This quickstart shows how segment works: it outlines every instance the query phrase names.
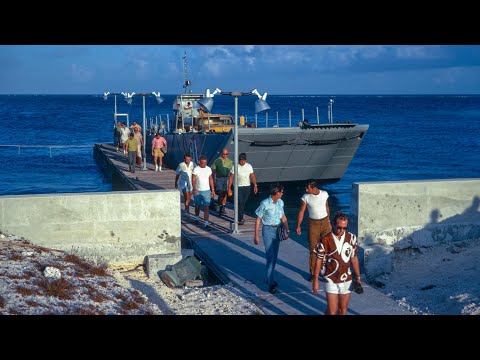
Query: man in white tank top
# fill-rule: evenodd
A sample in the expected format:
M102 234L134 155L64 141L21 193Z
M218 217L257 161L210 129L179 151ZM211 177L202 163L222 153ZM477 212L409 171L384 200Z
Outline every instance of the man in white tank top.
M310 274L309 281L313 281L315 269L316 255L314 251L317 245L320 241L322 237L331 232L330 213L328 202L329 195L326 191L318 189L315 180L307 180L306 192L302 197L300 203L300 208L297 220L296 233L301 236L301 230L300 226L303 220L305 210L308 209L309 216L308 227L308 238L310 251L309 262L309 268Z

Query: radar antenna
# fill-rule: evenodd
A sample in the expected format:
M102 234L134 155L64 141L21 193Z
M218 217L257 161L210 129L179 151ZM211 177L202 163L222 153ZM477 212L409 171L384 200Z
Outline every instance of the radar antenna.
M184 54L182 58L183 60L183 67L184 77L185 81L183 86L184 90L184 93L187 94L187 89L191 84L190 80L187 79L187 61L186 50L184 50Z

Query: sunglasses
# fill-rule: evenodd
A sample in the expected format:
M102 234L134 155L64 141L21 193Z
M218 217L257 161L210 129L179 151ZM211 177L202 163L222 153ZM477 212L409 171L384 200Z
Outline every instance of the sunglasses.
M335 226L336 229L341 230L347 230L347 227Z

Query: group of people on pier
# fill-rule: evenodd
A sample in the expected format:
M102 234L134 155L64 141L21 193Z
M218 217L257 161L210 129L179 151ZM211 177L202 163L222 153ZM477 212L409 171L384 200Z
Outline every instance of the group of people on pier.
M305 187L305 193L301 198L296 223L296 235L302 235L301 226L306 210L308 214L308 231L309 253L308 259L309 275L308 279L312 284L312 292L318 294L320 280L324 283L327 301L326 314L346 314L354 281L361 287L360 267L357 255L358 245L357 237L348 230L348 215L342 212L337 212L331 217L327 192L318 188L316 180L308 180ZM216 210L220 216L224 215L227 197L232 195L235 172L232 160L228 156L228 149L224 148L220 156L212 163L211 167L207 165L207 157L202 154L199 158L199 163L195 164L189 153L184 154L184 161L176 167L175 188L182 191L186 215L190 214L190 203L194 195L195 220L200 221L200 211L203 206L203 225L205 230L210 230L209 213L213 198L217 196ZM283 201L284 187L278 182L270 185L270 195L261 201L255 212L256 216L253 241L255 245L260 245L259 228L262 223L262 237L266 254L266 279L269 293L277 294L279 285L275 280L275 270L280 244L279 227L283 226L288 237L290 236L288 220L285 214ZM238 225L244 225L244 210L252 189L257 195L258 187L253 168L247 161L246 153L240 153L238 168ZM139 154L143 141L138 124L132 125L132 132L127 132L128 139L124 141L125 124L119 123L120 140L116 144L118 152L123 143L125 156L128 152L130 171L135 172L135 159ZM152 142L152 154L157 172L161 172L163 154L167 148L167 141L157 133Z
M329 196L327 192L318 188L316 180L307 180L305 193L301 198L296 224L296 234L301 235L301 225L306 211L308 211L309 271L309 280L312 284L312 292L318 294L320 280L324 281L327 300L326 314L346 314L354 280L361 286L360 269L357 255L358 251L357 237L348 230L348 215L339 211L331 218L328 200ZM185 160L176 168L175 188L180 188L184 195L185 211L189 215L189 205L193 193L195 200L195 219L199 220L200 209L203 205L204 217L204 229L210 229L209 210L212 199L217 195L218 212L220 216L224 214L227 196L231 196L234 177L234 169L232 160L228 158L228 149L224 148L220 156L209 167L205 156L200 156L198 167L192 162L190 154L185 154ZM270 195L262 201L255 212L257 216L254 233L254 245L260 245L259 229L262 222L262 237L266 254L266 280L269 292L273 294L278 293L278 284L275 280L274 272L280 245L279 227L283 225L289 237L290 233L288 221L284 211L284 204L282 198L285 189L281 184L275 183L270 186ZM240 153L239 157L238 176L238 225L244 225L244 209L252 188L255 194L259 191L252 165L246 162L247 158L245 153Z

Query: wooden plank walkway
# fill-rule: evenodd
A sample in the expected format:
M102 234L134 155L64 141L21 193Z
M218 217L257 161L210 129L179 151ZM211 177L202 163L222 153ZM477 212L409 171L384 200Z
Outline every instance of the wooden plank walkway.
M276 280L279 284L279 293L273 295L268 292L265 280L265 250L262 241L257 247L253 242L255 218L245 215L245 225L239 225L239 234L232 234L233 211L231 203L227 205L226 214L222 216L210 211L210 221L212 228L208 231L203 229L203 221L198 222L184 212L182 203L182 234L191 244L198 257L204 262L226 283L231 283L240 289L268 314L279 314L310 315L323 314L326 307L326 299L323 290L316 296L311 291L311 283L307 280L309 276L308 265L309 250L292 238L281 243L276 268ZM151 190L174 189L175 171L167 169L160 173L155 171L151 158L147 157L147 172L137 168L135 173L129 173L127 158L122 152L117 153L114 147L108 143L96 147L118 171L139 190ZM403 315L408 313L394 301L375 289L365 284L365 290L362 295L352 294L348 314L391 315ZM199 215L203 220L203 211ZM193 206L189 212L194 213Z

